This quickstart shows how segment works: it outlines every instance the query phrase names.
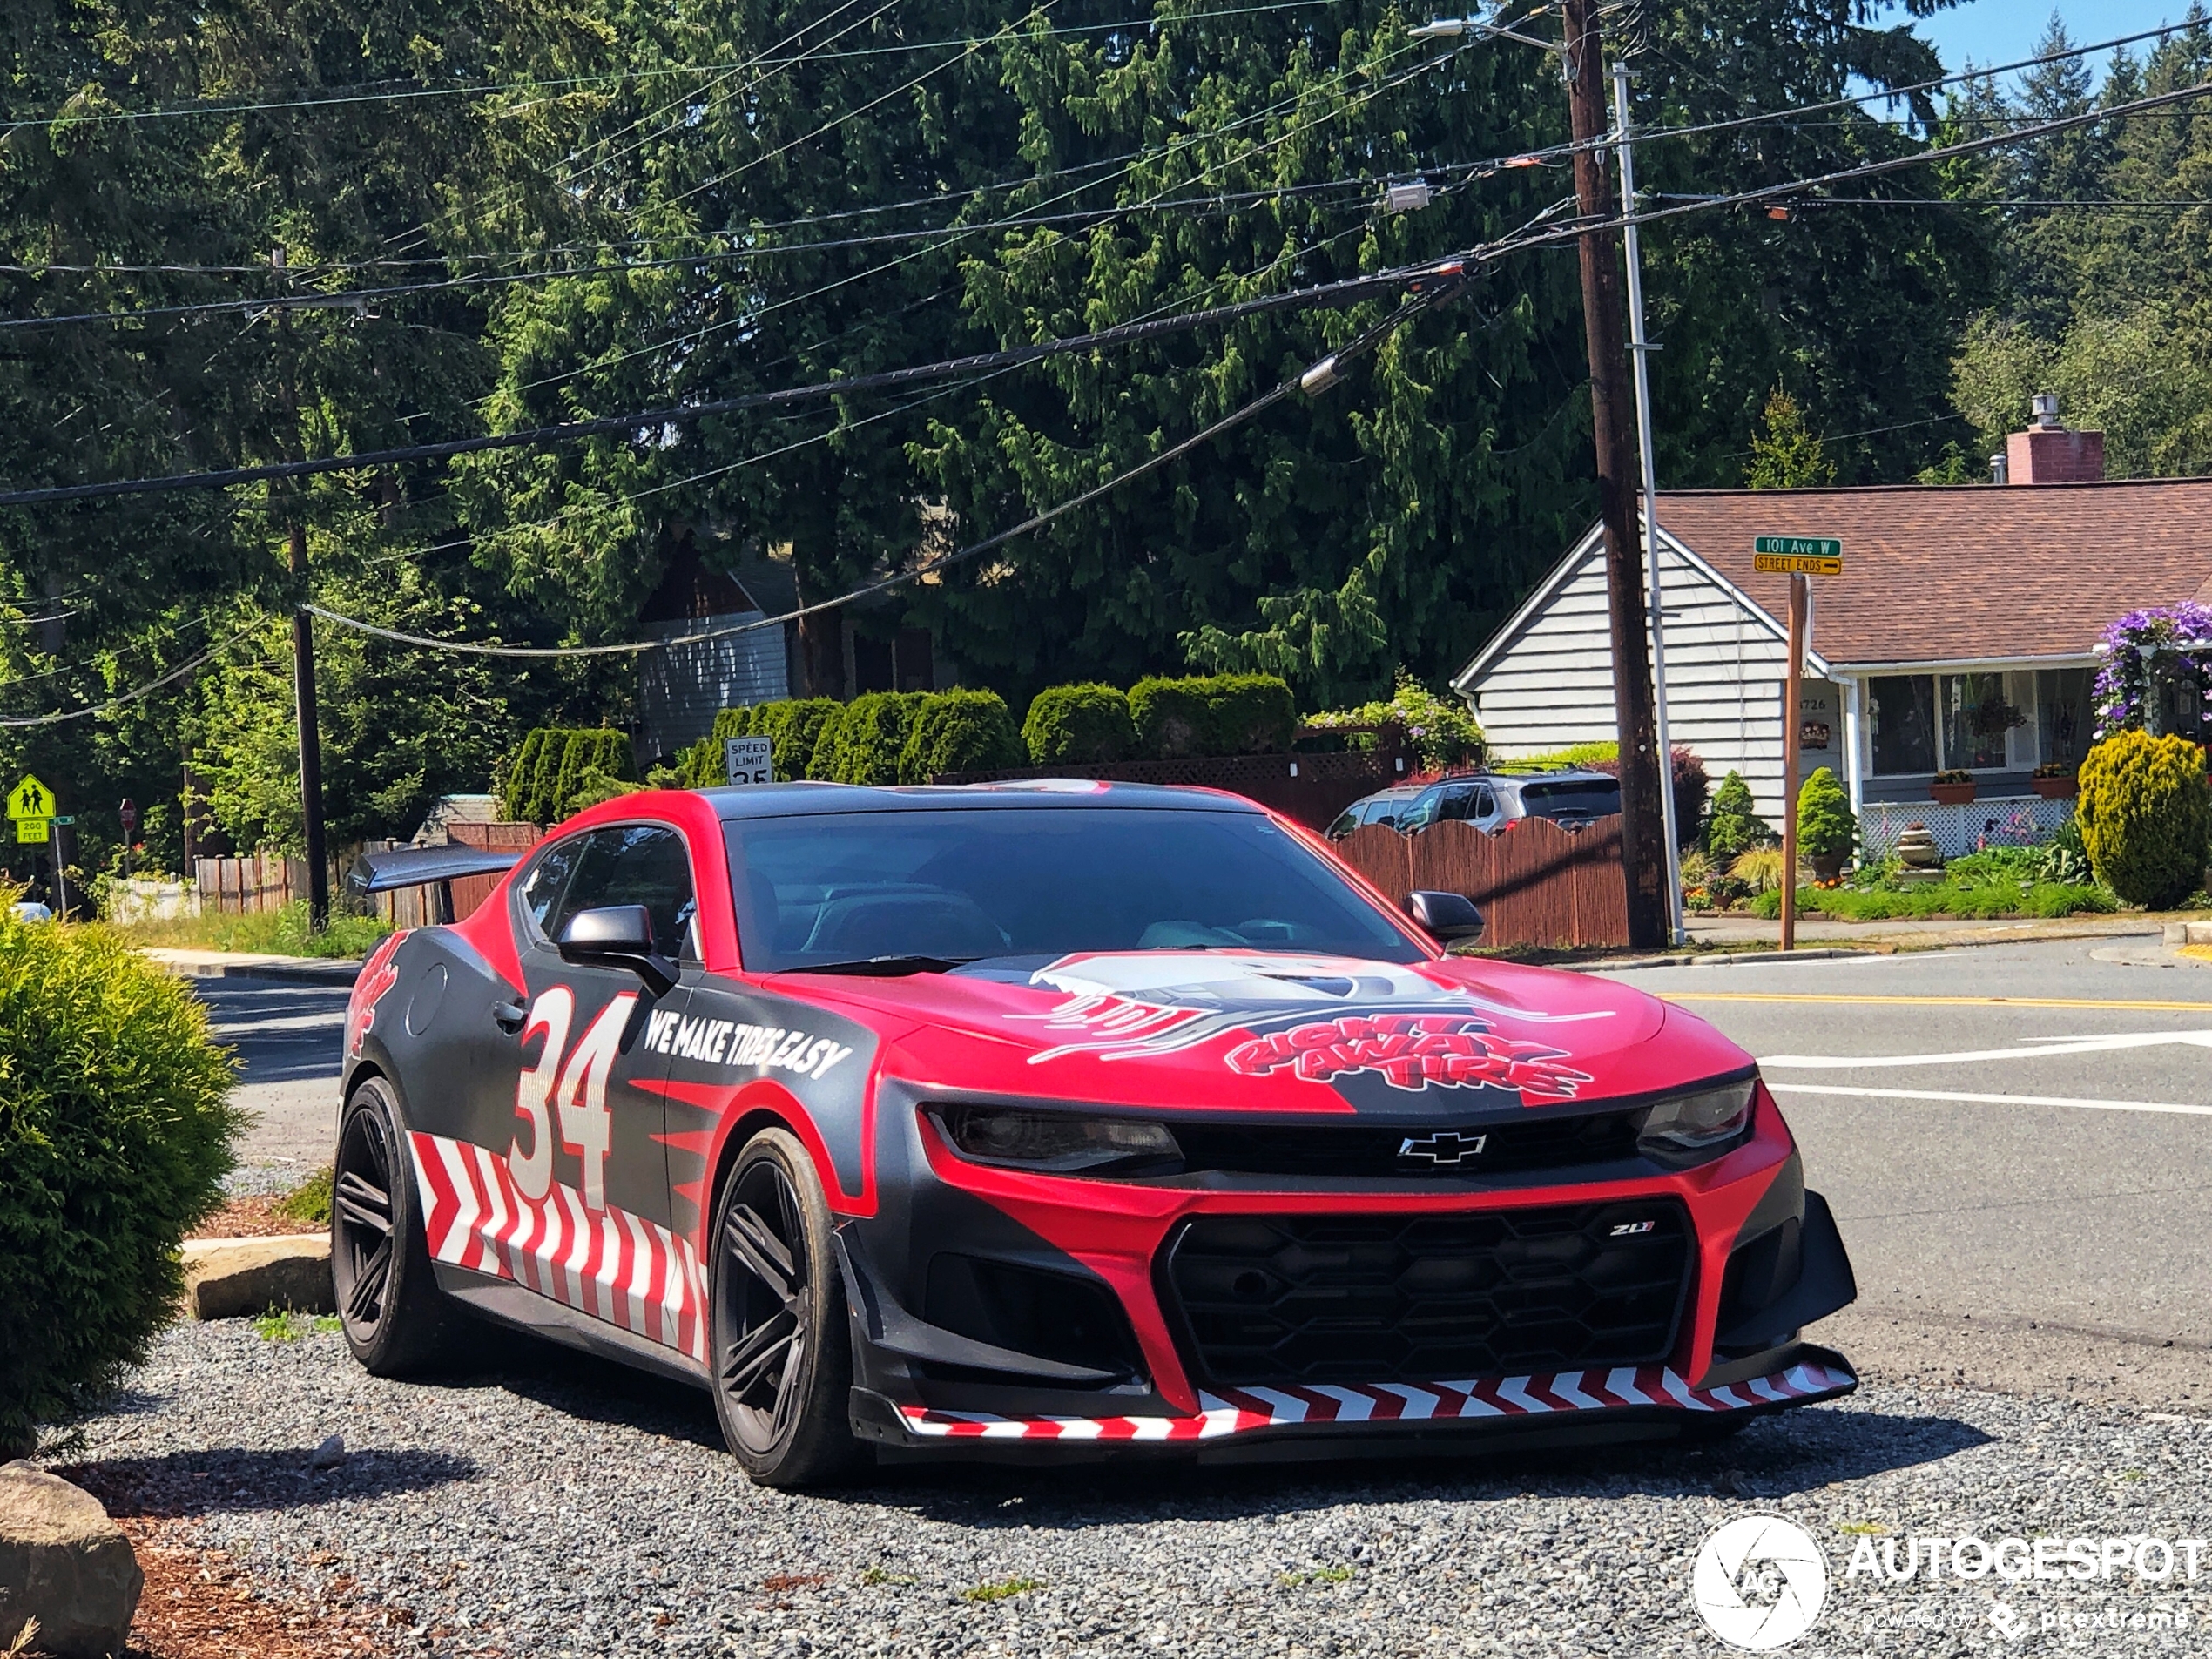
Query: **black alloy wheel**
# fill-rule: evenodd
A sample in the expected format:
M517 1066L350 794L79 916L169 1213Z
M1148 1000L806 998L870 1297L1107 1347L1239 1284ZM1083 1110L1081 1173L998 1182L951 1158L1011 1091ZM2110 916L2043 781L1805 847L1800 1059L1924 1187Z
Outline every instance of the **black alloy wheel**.
M469 1318L436 1289L392 1091L382 1079L371 1077L360 1084L346 1104L334 1171L331 1258L334 1294L346 1339L355 1358L373 1374L398 1377L438 1367L452 1360L470 1331Z
M731 1450L755 1481L780 1487L819 1484L850 1472L865 1456L846 1423L853 1366L844 1289L835 1255L826 1198L805 1148L786 1131L769 1129L754 1136L743 1150L718 1204L712 1259L711 1355L718 1417Z

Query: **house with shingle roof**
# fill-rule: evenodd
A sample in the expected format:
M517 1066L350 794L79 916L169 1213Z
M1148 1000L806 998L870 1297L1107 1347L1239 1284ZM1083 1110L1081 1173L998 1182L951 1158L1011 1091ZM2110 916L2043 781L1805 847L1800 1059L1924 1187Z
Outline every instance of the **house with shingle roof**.
M2042 424L2012 436L1993 485L1660 492L1657 508L1670 739L1696 750L1712 779L1741 771L1764 815L1779 822L1785 708L1787 577L1753 570L1754 538L1773 536L1839 538L1844 573L1815 578L1805 678L1795 697L1804 776L1824 764L1844 779L1870 842L1885 844L1907 823L1924 820L1953 853L1984 838L2022 841L2057 826L2071 806L2032 787L2039 765L2076 765L2092 739L2099 637L2113 620L2136 608L2212 599L2212 479L2103 480L2101 435L2067 431L2041 406ZM1615 737L1602 532L1595 524L1453 682L1480 718L1495 752L1508 759ZM1929 791L1937 772L1972 772L1975 799L1962 806L1935 804ZM2200 736L2195 698L2166 711L2163 729Z

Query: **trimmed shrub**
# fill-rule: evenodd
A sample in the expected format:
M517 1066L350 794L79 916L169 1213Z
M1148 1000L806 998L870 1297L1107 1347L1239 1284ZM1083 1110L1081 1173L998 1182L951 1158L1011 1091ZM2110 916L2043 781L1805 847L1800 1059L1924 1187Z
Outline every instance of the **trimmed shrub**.
M876 692L863 694L848 705L837 725L826 775L831 781L871 786L892 785L899 781L899 764L910 722L926 694L918 693ZM823 758L818 750L816 763L819 767Z
M1771 829L1756 813L1750 788L1739 772L1730 770L1713 795L1711 812L1706 825L1705 846L1716 861L1729 864L1750 849L1769 844L1773 840Z
M777 781L790 781L813 776L810 768L824 725L843 708L837 699L826 697L783 700L761 705L755 732L771 738L773 753L773 776Z
M1022 767L1028 757L1004 700L995 691L955 690L926 695L912 715L898 765L898 781L902 784L927 784L933 776L942 773Z
M538 760L549 736L545 728L535 728L526 734L521 747L509 765L500 789L502 814L510 821L530 821L525 817L531 804Z
M1278 753L1291 749L1298 731L1296 703L1287 682L1277 676L1259 674L1221 675L1197 682L1208 704L1212 752L1224 755Z
M1030 763L1041 766L1065 764L1088 765L1128 759L1137 745L1128 695L1116 687L1095 682L1050 687L1039 692L1030 705L1020 734Z
M123 1367L138 1362L182 1295L179 1247L185 1235L219 1206L243 1113L226 1103L233 1062L210 1038L205 1009L182 987L104 927L19 923L0 906L0 1073L8 1082L0 1109L0 1456L27 1455L37 1426L64 1421L115 1384Z
M840 702L835 704L815 728L815 741L807 749L807 759L801 775L807 779L833 780L841 732L847 712L847 705Z
M567 805L568 813L571 814L625 794L640 791L647 786L638 782L623 779L595 765L586 766L578 774L575 791Z
M1130 713L1136 733L1138 753L1146 759L1180 759L1211 753L1213 732L1211 706L1198 679L1152 677L1140 681L1129 693Z
M2205 869L2209 831L2212 833L2212 797L2208 797L2204 752L2180 736L2154 738L2140 730L2123 731L2092 746L2081 766L2077 810L2085 849L2096 876L2123 901L2158 909L2173 907L2199 887Z
M1797 844L1805 855L1847 857L1857 848L1858 823L1851 809L1847 792L1831 768L1822 765L1809 776L1800 788L1797 805Z
M547 728L533 768L527 794L523 799L523 820L542 824L550 823L555 816L551 807L557 799L557 780L569 733L565 728Z

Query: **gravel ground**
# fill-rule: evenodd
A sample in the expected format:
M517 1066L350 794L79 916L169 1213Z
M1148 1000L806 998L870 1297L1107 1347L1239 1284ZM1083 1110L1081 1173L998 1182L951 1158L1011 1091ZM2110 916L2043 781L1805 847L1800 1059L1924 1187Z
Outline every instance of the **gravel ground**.
M1723 1651L1690 1606L1690 1566L1703 1540L1730 1519L1770 1513L1806 1527L1828 1559L1826 1608L1793 1654L2204 1652L2212 1616L2212 1548L2197 1584L2111 1581L1886 1582L1845 1568L1861 1542L1907 1549L1909 1534L2212 1536L2212 1418L1925 1386L1869 1387L1850 1400L1769 1419L1710 1450L1615 1451L1485 1463L1337 1464L1271 1469L900 1470L836 1495L791 1495L752 1488L719 1447L705 1397L572 1356L525 1346L500 1373L438 1386L378 1382L356 1369L333 1333L272 1343L235 1321L178 1327L74 1452L87 1485L141 1514L194 1518L201 1542L239 1556L272 1595L316 1601L333 1590L381 1604L394 1651L411 1655L1709 1655ZM307 1474L307 1450L338 1433L351 1453L334 1472Z

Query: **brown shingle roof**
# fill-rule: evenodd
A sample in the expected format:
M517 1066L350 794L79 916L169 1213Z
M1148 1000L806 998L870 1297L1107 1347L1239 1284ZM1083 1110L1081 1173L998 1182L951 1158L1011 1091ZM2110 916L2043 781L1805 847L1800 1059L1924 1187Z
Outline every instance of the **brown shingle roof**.
M1660 492L1660 524L1778 619L1786 610L1786 577L1753 574L1753 538L1767 535L1839 537L1844 543L1844 575L1817 578L1815 651L1830 664L2010 658L2087 654L2106 624L2132 609L2201 598L2212 585L2212 478L2046 486L1880 487L1858 489Z

